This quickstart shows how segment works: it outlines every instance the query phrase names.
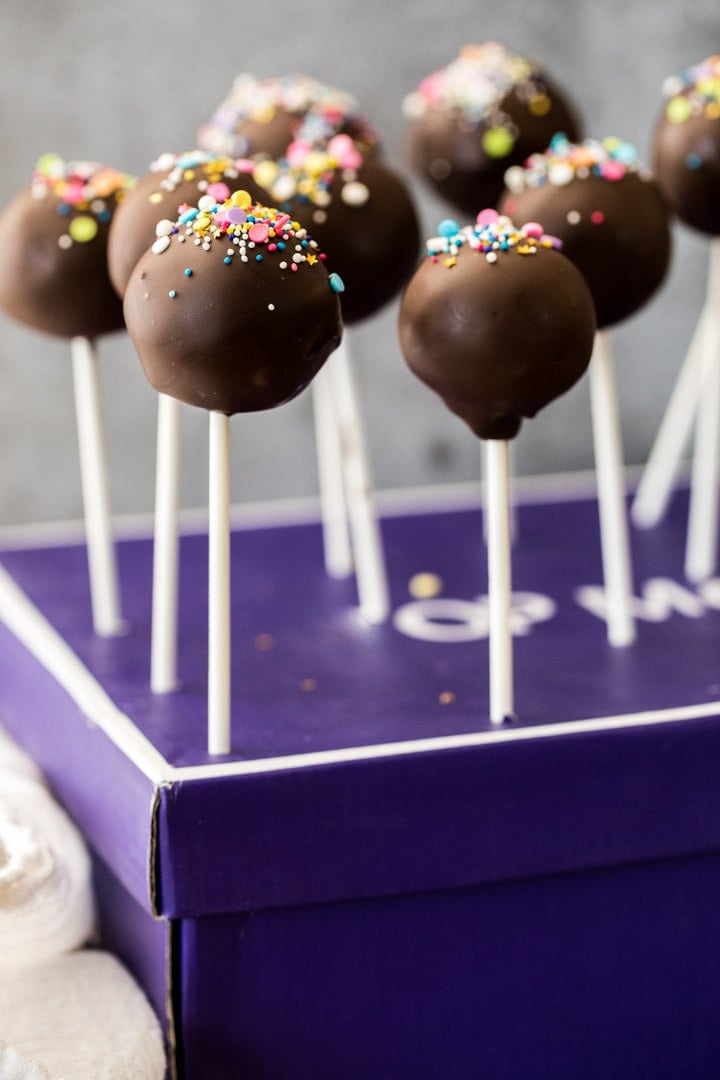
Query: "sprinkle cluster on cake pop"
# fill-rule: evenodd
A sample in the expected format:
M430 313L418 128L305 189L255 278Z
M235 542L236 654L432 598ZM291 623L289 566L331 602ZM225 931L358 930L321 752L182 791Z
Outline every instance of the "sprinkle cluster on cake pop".
M90 338L123 327L122 307L110 284L105 263L109 225L116 210L129 190L132 178L109 166L87 161L67 162L57 155L49 153L40 158L33 172L30 186L18 194L0 217L0 306L12 317L41 331L65 337L83 336Z
M340 298L345 323L352 323L372 315L397 293L415 267L420 247L420 229L413 202L403 180L378 160L365 160L356 142L346 134L332 136L323 149L301 138L292 142L280 160L263 159L255 163L252 174L255 182L268 190L271 201L308 225L327 256L329 267L339 273L348 288Z
M377 135L365 117L360 113L357 101L352 95L303 74L291 74L278 78L259 79L245 72L236 78L228 96L217 109L208 123L202 125L198 133L198 144L206 150L235 157L250 156L262 153L273 159L282 157L293 139L323 148L335 134L348 134L366 156L377 144Z
M536 64L510 51L497 42L466 45L448 66L431 74L404 101L404 113L410 121L409 152L411 164L451 203L467 213L474 213L478 206L495 204L502 190L504 170L511 164L522 162L531 152L545 149L555 131L564 130L576 138L578 131L572 108Z
M247 164L200 150L191 150L181 154L163 153L150 166L149 173L136 181L114 216L108 242L108 268L111 281L118 294L122 296L131 272L138 260L155 239L155 226L160 219L177 218L179 205L194 205L205 195L209 195L219 202L229 197L236 189L247 188L255 201L262 201L263 195L249 174Z
M671 207L680 219L697 230L712 235L720 235L720 55L713 55L679 75L667 78L663 88L667 101L655 129L653 144L653 164L659 184Z
M124 308L128 330L135 344L148 379L156 389L188 403L228 414L262 410L284 403L303 390L341 340L338 294L344 287L339 275L326 272L324 254L303 227L283 211L253 203L248 191L238 191L219 203L209 193L174 220L160 221L155 242L133 270L125 294Z
M634 146L615 137L573 143L563 134L555 135L545 153L529 155L524 167L510 167L505 176L507 191L500 209L522 220L539 219L563 241L563 251L583 272L595 302L598 326L604 329L633 313L652 296L665 278L670 258L670 238L668 212L664 198L651 173L640 165Z
M560 242L535 221L516 228L511 219L489 208L480 212L474 224L462 228L450 218L439 225L438 235L427 241L427 254L403 294L399 323L400 347L411 370L442 397L447 405L482 439L512 439L523 421L571 387L585 371L592 352L595 324L592 300L583 278L574 265L559 252Z

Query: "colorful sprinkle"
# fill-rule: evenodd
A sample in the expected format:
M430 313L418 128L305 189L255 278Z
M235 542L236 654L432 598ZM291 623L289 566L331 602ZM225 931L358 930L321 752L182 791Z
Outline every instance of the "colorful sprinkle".
M343 293L345 290L345 285L341 276L334 272L329 275L329 283L332 290L336 293Z
M601 141L587 139L580 143L571 143L564 134L556 134L547 150L542 153L533 153L527 160L524 167L514 166L507 170L505 177L506 186L514 194L521 194L525 189L541 187L547 183L557 186L564 186L575 180L597 175L611 182L620 181L629 173L645 176L638 159L636 149L632 144L615 137L608 137Z
M547 235L535 221L517 228L510 218L491 209L485 209L478 214L476 223L462 228L455 223L455 231L450 231L448 219L440 223L437 236L430 238L426 243L427 256L436 263L439 255L447 256L441 261L446 268L451 269L457 264L457 253L464 246L484 255L488 263L497 263L499 253L515 250L519 255L528 256L535 255L540 248L559 250L562 245L558 238Z
M68 226L68 231L73 240L79 243L83 243L91 241L98 234L98 223L94 218L86 215L79 215L72 220Z
M669 100L666 109L666 117L671 124L683 124L692 117L704 116L713 120L720 118L720 54L716 54L689 68L680 75L670 77L665 81L664 92Z

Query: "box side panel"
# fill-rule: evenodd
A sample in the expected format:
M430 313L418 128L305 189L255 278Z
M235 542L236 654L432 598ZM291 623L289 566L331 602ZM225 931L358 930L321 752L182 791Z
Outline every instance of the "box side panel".
M94 849L113 866L115 873L138 902L150 909L151 838L156 787L92 721L37 659L0 622L0 723L39 765L58 799L64 805Z
M587 733L569 732L560 737L527 740L240 777L178 784L162 792L158 828L158 862L162 884L162 912L177 917L420 891L696 853L720 848L720 792L715 766L720 757L720 725L712 719Z
M720 856L708 856L422 895L189 920L182 923L183 968L178 989L185 1080L206 1076L221 1080L366 1080L370 1077L422 1080L519 1080L680 1080L716 1080L720 1066L720 986L716 977L720 946L717 898L720 887Z

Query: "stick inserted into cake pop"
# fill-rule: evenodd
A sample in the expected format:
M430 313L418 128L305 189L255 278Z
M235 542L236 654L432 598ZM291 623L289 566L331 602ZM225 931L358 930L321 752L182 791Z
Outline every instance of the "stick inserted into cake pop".
M591 392L608 635L610 644L623 647L632 643L636 635L634 615L629 535L625 502L622 444L612 358L607 330L637 310L654 294L666 276L670 251L668 215L663 198L651 175L640 167L634 147L618 139L590 140L575 144L559 133L544 153L531 155L524 167L512 167L506 174L507 191L501 203L503 210L523 220L540 220L549 231L563 239L563 253L577 265L587 282L595 304L599 337L591 366Z
M109 277L119 297L123 297L132 270L151 245L162 248L182 207L199 205L212 207L239 189L248 190L256 201L260 193L246 169L242 171L234 160L198 149L178 154L164 153L152 163L147 174L137 180L114 216L110 229L107 254ZM167 693L178 687L177 653L178 527L180 430L181 426L180 401L160 393L158 406L151 668L151 689L157 693Z
M711 56L679 75L667 78L663 91L667 100L654 130L653 163L658 183L670 208L683 223L711 238L707 291L697 327L639 485L632 511L635 523L644 529L656 525L665 514L678 473L681 457L697 421L691 480L685 570L691 581L700 582L714 573L717 560L718 462L720 411L717 406L717 373L720 368L720 55Z
M40 331L66 338L70 341L75 389L81 476L85 516L93 626L98 636L114 636L125 626L121 615L115 549L112 537L95 341L99 336L123 327L122 307L109 282L106 259L109 223L131 184L130 178L114 169L92 162L66 162L55 154L46 154L37 163L29 189L19 193L0 218L0 306L12 317Z
M198 134L202 145L248 156L254 163L253 179L269 192L268 199L308 226L328 256L328 268L338 273L348 287L340 296L344 323L350 327L374 314L397 294L415 266L419 249L419 227L412 201L402 179L377 160L377 136L352 95L302 75L260 80L245 74L237 79L228 98ZM313 385L326 570L332 577L347 577L355 567L360 613L370 623L383 622L390 610L381 533L375 508L372 478L359 393L356 388L351 345L346 334L342 350Z
M401 350L411 370L442 397L449 408L463 419L478 437L488 440L488 589L490 609L490 720L500 725L514 713L507 442L518 433L522 421L569 389L585 372L592 353L595 325L592 299L580 271L559 252L560 242L534 223L517 229L510 219L489 209L479 213L476 224L432 238L427 244L427 256L407 286L401 304L399 327Z
M133 270L125 292L124 309L127 326L148 379L157 391L211 412L210 438L211 482L209 605L208 747L211 754L228 753L231 747L230 696L229 516L228 417L236 413L266 410L290 400L306 387L341 340L339 301L317 243L286 213L254 204L246 191L238 191L218 205L188 208L166 235L166 241L145 254Z

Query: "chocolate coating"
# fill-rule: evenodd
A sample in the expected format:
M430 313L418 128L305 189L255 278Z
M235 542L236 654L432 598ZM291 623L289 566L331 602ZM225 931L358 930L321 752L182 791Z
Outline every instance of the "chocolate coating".
M720 107L716 115L703 113L690 116L682 122L672 122L665 109L656 124L653 141L653 166L657 181L670 207L684 223L703 233L715 236L720 235Z
M331 200L320 209L306 197L295 196L287 205L292 215L305 224L327 255L328 270L337 272L343 279L346 290L339 295L344 323L351 324L371 316L399 292L415 268L420 253L420 228L414 205L406 186L396 174L377 161L364 163L348 182L344 177L342 168L334 170L327 192ZM352 202L352 192L360 192L360 202Z
M212 169L213 161L203 162L198 156L193 165L155 169L139 179L117 209L110 228L107 255L109 276L115 291L122 298L132 270L140 258L156 239L155 227L161 219L176 220L180 204L195 206L205 190L209 178L216 177L231 191L247 189L254 200L262 200L264 193L248 174L238 171L229 159L214 159L218 169ZM193 160L191 155L181 155L181 160Z
M667 207L658 186L649 176L627 172L621 179L609 180L601 176L576 177L563 185L547 183L505 196L501 201L501 210L520 222L541 221L545 230L563 240L563 252L583 273L595 302L598 328L605 328L617 323L635 312L656 292L666 276L670 255L670 233Z
M231 259L226 253L231 242L227 236L208 241L209 251L189 238L180 243L180 231L161 254L145 253L131 274L124 297L125 321L148 379L154 388L190 404L229 414L269 409L291 399L303 390L341 340L339 304L322 263L302 264L292 272L294 240L288 242L287 256L258 242L243 263L239 249Z
M107 273L106 256L110 217L117 206L114 192L103 199L108 220L100 220L83 205L70 206L52 191L46 190L39 196L37 188L22 191L13 199L0 218L0 306L9 316L41 332L68 338L79 336L91 338L123 328L122 306L112 287ZM71 243L70 231L76 219L94 220L97 232L90 240Z
M556 132L563 131L573 139L578 138L579 126L574 109L566 97L541 69L524 61L529 72L518 82L499 94L480 111L440 97L426 102L420 115L411 120L408 136L408 156L410 163L449 203L474 217L480 208L496 205L504 186L504 173L509 166L522 163L531 153L544 150ZM485 46L474 48L482 66ZM533 102L543 101L542 112L533 111ZM496 132L500 138L494 142L494 152L488 152ZM502 48L498 47L490 54L494 65L495 51ZM474 47L468 47L472 57Z
M477 436L487 439L510 439L518 432L523 418L532 417L545 405L569 389L585 372L592 352L595 327L593 304L585 282L576 267L559 252L540 247L533 255L520 255L516 251L500 252L495 263L489 263L485 255L466 246L458 251L455 264L449 269L442 256L435 262L426 257L404 291L399 318L399 335L402 352L411 370L442 397L448 407L466 422Z

